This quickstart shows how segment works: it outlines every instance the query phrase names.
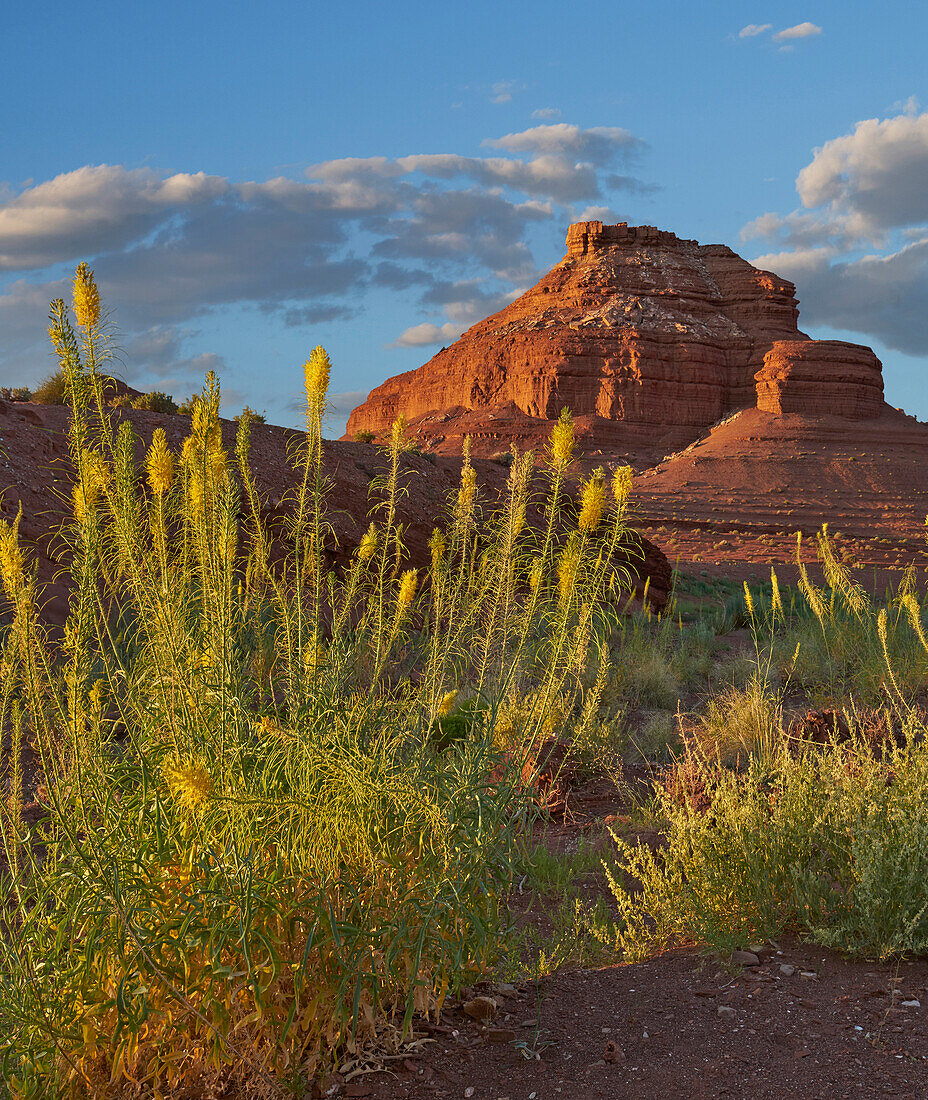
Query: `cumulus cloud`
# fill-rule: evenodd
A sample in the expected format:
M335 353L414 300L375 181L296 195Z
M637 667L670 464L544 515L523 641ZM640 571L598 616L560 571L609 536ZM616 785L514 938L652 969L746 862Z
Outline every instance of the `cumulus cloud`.
M815 150L811 163L802 169L797 179L797 190L804 207L826 206L858 215L872 233L928 219L928 111L918 115L903 114L883 120L871 119L858 122L852 133L831 140Z
M800 289L803 321L851 331L881 340L887 347L917 356L928 355L928 328L925 324L925 303L928 298L928 240L927 236L886 255L869 254L855 259L836 259L830 249L804 250L760 257L757 262L796 282Z
M213 352L186 354L184 346L199 335L197 330L159 325L135 334L126 345L119 361L122 369L115 371L127 381L149 383L153 377L163 386L180 388L186 391L199 386L207 372L212 370L221 375L225 364L223 357Z
M424 323L408 328L392 343L387 347L415 347L442 344L446 345L457 339L464 330L462 326L449 322L439 326L433 323Z
M738 33L738 38L745 38L758 36L772 29L772 24L768 23L762 24L749 24L743 27Z
M533 119L548 120L561 117L562 113L561 109L551 107L539 108L533 111L531 116Z
M886 119L862 120L847 134L831 139L815 150L811 161L798 174L796 185L803 208L784 215L766 213L743 228L743 239L767 239L777 250L758 257L755 262L797 282L804 321L876 337L891 348L917 355L928 355L928 335L924 304L928 297L928 113L905 113Z
M598 167L608 166L619 160L624 160L644 148L644 143L625 129L617 127L596 127L585 129L566 123L542 125L494 139L487 139L482 143L488 147L542 156L571 157Z
M514 92L522 90L524 86L515 81L499 81L492 84L490 98L492 102L498 104L507 103L512 100Z
M767 212L745 225L741 231L741 239L745 241L759 239L775 242L781 247L803 249L828 245L840 249L848 249L861 240L854 218L842 215L813 214L796 211L785 215L780 215L774 212Z
M784 29L778 32L773 35L773 40L777 42L789 42L821 34L822 28L809 21L806 21Z
M66 257L124 247L160 225L172 212L194 208L226 194L229 185L224 179L203 173L174 175L161 180L149 169L128 170L120 166L99 165L80 168L23 190L0 204L0 272L42 268Z
M601 221L605 223L611 223L617 220L616 216L611 207L605 206L592 205L582 209L577 216L577 221Z
M567 221L578 206L601 207L610 190L634 190L645 185L626 170L645 145L624 128L541 124L486 142L490 156L427 152L395 157L339 158L310 166L303 177L238 182L202 171L167 175L118 165L91 165L0 193L0 365L17 354L15 370L38 373L48 366L44 321L49 298L69 293L60 268L89 259L125 338L127 354L149 378L183 379L207 369L215 352L199 346L198 321L229 307L253 307L291 327L344 321L358 314L369 288L419 294L422 309L445 316L415 325L397 341L402 346L454 338L463 326L496 309L538 275L528 240L533 227Z

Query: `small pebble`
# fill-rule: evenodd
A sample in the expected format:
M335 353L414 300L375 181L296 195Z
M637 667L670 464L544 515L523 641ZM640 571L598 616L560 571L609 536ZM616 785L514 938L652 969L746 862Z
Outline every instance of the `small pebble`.
M907 1008L920 1008L920 1001L917 999L909 999L901 1002L902 1007Z
M796 971L795 967L789 964L781 964L779 968L779 973L785 977L792 977Z

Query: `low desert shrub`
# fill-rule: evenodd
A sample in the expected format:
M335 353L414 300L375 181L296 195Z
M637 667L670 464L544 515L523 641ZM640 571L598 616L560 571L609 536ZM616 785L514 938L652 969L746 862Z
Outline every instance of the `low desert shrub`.
M747 588L744 603L756 637L756 672L749 683L710 700L703 714L686 731L684 753L656 787L667 843L661 851L617 839L618 857L609 876L626 925L621 945L630 957L672 944L706 944L725 950L790 932L851 954L882 958L906 954L928 954L928 813L928 747L922 709L917 705L928 656L921 602L909 577L887 607L876 608L831 554L826 531L819 542L828 588L818 590L801 567L801 587L807 609L785 609L774 577L769 605L762 609ZM785 628L794 650L793 676L811 636L821 635L820 655L833 691L840 684L849 703L856 684L860 695L883 697L883 708L847 706L843 711L812 712L783 730L782 691L770 685L771 653L775 653L776 630Z
M376 436L374 432L369 430L359 430L354 433L354 442L361 443L371 444L375 442Z
M677 718L675 714L666 710L644 711L637 726L628 730L627 740L635 755L644 760L660 760L665 758L679 745L680 737Z
M235 423L240 423L243 418L248 418L252 423L265 424L267 423L266 415L262 412L258 412L247 405L243 408L242 412L234 417Z
M62 369L58 369L45 377L34 389L32 395L32 400L39 404L56 405L64 405L68 399L66 374Z
M798 754L783 744L775 758L753 758L745 772L736 772L694 755L686 761L685 788L699 797L679 797L680 784L657 787L668 846L658 851L615 838L619 855L610 869L611 884L625 923L620 945L631 958L674 944L699 944L725 951L790 932L848 953L876 958L928 953L928 903L923 885L928 877L928 752L910 730L904 745L875 756L868 742L812 748Z
M178 412L178 407L172 396L161 391L152 391L131 399L131 407L138 410L166 414L174 414Z
M782 705L779 691L773 689L760 673L756 671L744 687L730 687L710 696L705 706L696 717L686 723L686 736L693 741L701 753L724 764L737 766L753 755L765 756L776 752L782 735Z
M21 402L29 402L32 398L32 391L27 387L14 387L4 386L0 388L0 396L3 400Z

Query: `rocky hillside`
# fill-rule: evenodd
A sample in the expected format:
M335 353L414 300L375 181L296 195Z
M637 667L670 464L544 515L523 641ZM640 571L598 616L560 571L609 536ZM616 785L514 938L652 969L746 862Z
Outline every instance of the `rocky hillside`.
M0 401L0 517L11 523L22 506L20 533L27 553L37 566L46 618L51 622L63 623L68 607L67 552L58 532L63 521L70 518L73 469L68 456L67 431L70 413L67 407ZM367 444L324 442L325 476L330 484L328 557L337 566L347 561L370 522L377 499L371 492L372 482L386 472L387 462L380 448ZM444 522L447 503L459 485L461 460L409 452L402 456L401 481L404 490L399 499L397 521L403 525L409 564L420 568L429 562L428 540L435 526ZM301 432L255 423L252 432L251 464L270 531L279 530L292 506L299 479L289 460L302 439ZM647 578L652 605L663 608L669 592L672 572L662 551L633 535L626 560L640 587ZM111 413L114 423L128 417L139 440L138 451L140 460L156 428L163 427L171 450L178 454L191 425L187 417L120 408ZM508 471L496 462L475 461L483 499L492 505L505 489ZM234 449L236 424L222 420L224 444L230 452ZM530 512L528 520L538 522L538 506ZM543 483L539 478L537 500L543 499Z

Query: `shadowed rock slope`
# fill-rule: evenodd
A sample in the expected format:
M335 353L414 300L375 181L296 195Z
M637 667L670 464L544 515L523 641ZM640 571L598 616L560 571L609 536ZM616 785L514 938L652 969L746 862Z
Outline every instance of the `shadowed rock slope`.
M73 470L68 453L69 408L0 400L0 517L12 523L21 507L20 535L29 559L36 563L46 620L61 624L67 615L69 586L63 570L67 563L67 550L58 532L63 521L70 518ZM377 498L371 494L372 483L387 472L387 458L373 445L324 441L324 474L329 484L327 556L337 567L346 564L368 525ZM402 456L397 522L403 524L408 565L423 567L431 560L427 542L435 526L445 522L447 503L459 486L461 459L409 453ZM262 516L272 534L282 528L292 508L300 478L289 460L304 438L301 432L259 423L252 427L251 465L263 504ZM647 579L652 605L663 608L671 585L671 570L662 551L632 534L624 558L639 590ZM128 418L138 438L137 453L140 460L157 427L164 428L169 447L178 454L191 426L187 417L121 409L112 411L113 423ZM475 461L482 499L492 508L505 490L508 471L496 463ZM223 440L230 453L234 451L236 424L222 420ZM539 479L536 500L527 517L530 523L539 523L543 484Z

